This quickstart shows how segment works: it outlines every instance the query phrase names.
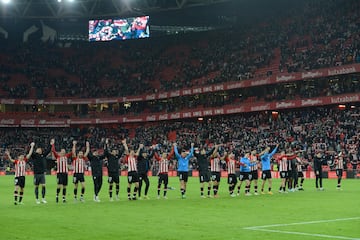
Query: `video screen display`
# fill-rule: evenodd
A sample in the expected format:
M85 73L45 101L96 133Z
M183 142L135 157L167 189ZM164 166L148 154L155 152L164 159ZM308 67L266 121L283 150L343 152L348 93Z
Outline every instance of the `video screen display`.
M146 38L150 37L149 26L149 16L142 16L138 17L119 19L95 20L89 20L89 42L100 41L125 40L129 39L133 39Z

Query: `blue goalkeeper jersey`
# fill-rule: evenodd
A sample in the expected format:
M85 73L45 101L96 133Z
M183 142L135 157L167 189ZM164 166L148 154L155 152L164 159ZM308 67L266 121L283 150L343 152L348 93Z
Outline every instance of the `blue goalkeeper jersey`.
M177 146L175 146L174 149L174 151L178 161L178 171L181 172L188 172L189 170L189 160L193 155L194 149L192 146L190 152L184 159L178 152Z
M262 165L262 171L269 170L271 170L271 160L273 156L276 152L278 147L275 147L273 151L270 153L266 153L264 154L260 157Z

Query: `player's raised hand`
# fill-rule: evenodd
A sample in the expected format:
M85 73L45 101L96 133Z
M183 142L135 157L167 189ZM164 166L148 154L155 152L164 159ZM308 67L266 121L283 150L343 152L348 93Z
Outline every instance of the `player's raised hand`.
M191 147L194 147L195 144L193 143L191 143Z
M35 143L33 142L31 142L30 146L33 147L35 146Z
M144 148L144 144L140 144L139 147L140 149Z
M55 139L51 139L50 142L51 145L54 145L55 143Z
M73 143L73 145L76 145L77 143L78 142L74 140Z
M125 138L120 142L124 145L126 144L126 138Z
M86 147L90 147L90 144L87 140L86 143Z

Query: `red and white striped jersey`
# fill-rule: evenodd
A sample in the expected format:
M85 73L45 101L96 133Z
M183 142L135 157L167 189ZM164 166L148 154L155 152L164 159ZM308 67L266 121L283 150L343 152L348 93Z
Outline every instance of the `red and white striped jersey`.
M236 162L237 161L233 158L226 158L227 164L227 168L228 174L235 174Z
M335 161L335 169L344 169L344 164L343 157L338 157Z
M280 156L278 159L279 166L279 170L280 172L284 171L288 171L288 158L285 156Z
M250 155L250 161L253 162L257 162L258 159L256 155ZM250 171L257 171L258 169L258 165L256 164L257 165L250 166Z
M133 156L127 155L126 159L128 166L128 172L137 171L137 156L135 155Z
M298 157L296 158L297 162L297 170L298 172L302 172L303 171L302 166L302 162L300 158Z
M221 167L220 165L221 161L220 158L216 157L215 158L211 158L210 164L211 168L211 172L219 172L221 171Z
M162 173L168 173L169 167L169 159L170 159L172 155L171 154L166 158L160 157L156 152L154 155L155 159L159 162L159 174Z
M54 144L51 149L56 159L57 165L57 173L68 173L68 160L72 155L72 153L71 152L64 155L65 156L60 156L55 150Z
M159 173L168 173L169 169L169 161L168 159L164 159L162 158L159 162Z
M57 173L68 173L68 157L66 156L59 156L56 158L57 164Z
M75 157L77 158L73 158L73 165L74 173L84 173L85 169L86 159L84 158Z
M20 160L16 160L14 161L15 167L15 177L25 176L26 174L26 162L27 160L25 159L21 161Z

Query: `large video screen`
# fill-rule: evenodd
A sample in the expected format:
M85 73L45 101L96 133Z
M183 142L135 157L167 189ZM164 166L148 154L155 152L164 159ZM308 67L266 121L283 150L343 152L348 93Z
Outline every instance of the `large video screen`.
M132 39L147 38L150 36L149 25L149 16L141 16L139 17L128 18L120 19L94 20L89 20L89 41L93 42L94 41L102 41L123 40Z

